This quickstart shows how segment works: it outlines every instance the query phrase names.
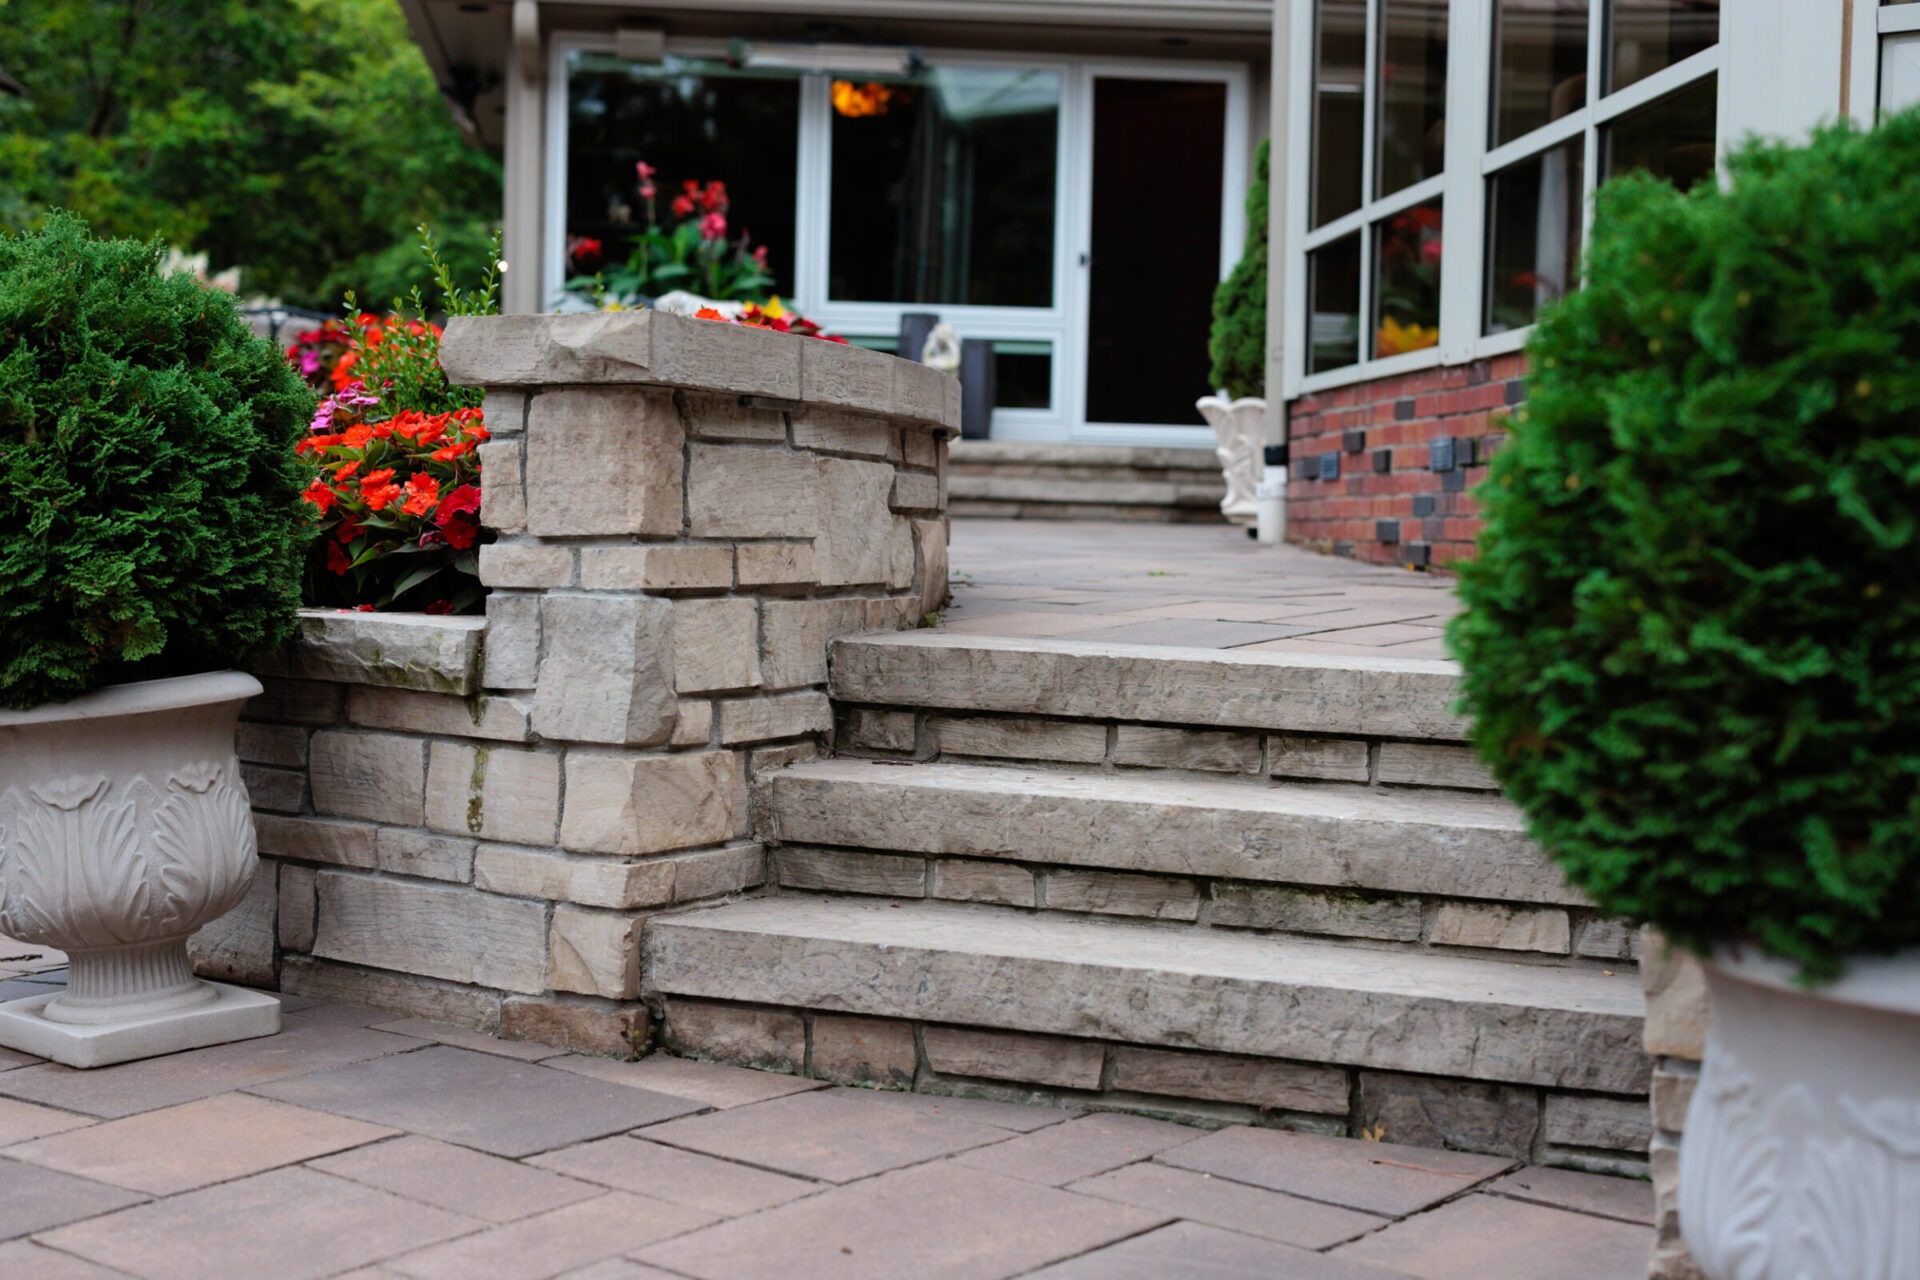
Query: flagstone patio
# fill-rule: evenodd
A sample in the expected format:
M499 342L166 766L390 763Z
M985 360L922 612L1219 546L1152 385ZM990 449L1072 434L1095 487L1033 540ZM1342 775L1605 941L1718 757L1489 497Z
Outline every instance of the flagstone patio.
M1405 658L1445 658L1441 628L1458 609L1450 576L1373 565L1319 554L1292 545L1262 546L1230 526L966 519L953 522L950 548L953 600L942 625L955 633L1203 648Z
M290 997L282 1035L82 1073L0 1049L0 1274L12 1280L363 1277L520 1277L883 1280L1032 1276L1058 1280L1389 1280L1635 1280L1645 1272L1653 1201L1647 1183L1520 1165L1506 1159L1239 1127L1211 1131L1138 1116L858 1089L657 1055L629 1064L366 1009ZM0 939L0 1000L41 993L64 979L59 954Z

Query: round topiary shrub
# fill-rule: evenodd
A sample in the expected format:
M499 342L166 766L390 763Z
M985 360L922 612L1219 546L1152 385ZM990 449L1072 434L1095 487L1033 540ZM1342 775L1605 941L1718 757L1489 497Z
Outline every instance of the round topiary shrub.
M299 602L304 520L300 497L305 480L292 450L313 411L313 396L274 346L248 331L233 300L182 275L162 275L160 245L94 239L79 219L55 212L40 231L0 237L0 705L19 708L73 696L110 683L226 668L286 638Z
M1529 346L1528 398L1478 495L1486 517L1477 560L1460 571L1465 612L1451 627L1478 748L1546 848L1603 910L1654 923L1694 950L1741 939L1799 963L1806 981L1835 977L1846 953L1920 944L1920 254L1920 114L1865 132L1825 130L1808 147L1754 146L1729 159L1730 186L1684 194L1646 178L1625 178L1601 190L1583 287L1543 318Z

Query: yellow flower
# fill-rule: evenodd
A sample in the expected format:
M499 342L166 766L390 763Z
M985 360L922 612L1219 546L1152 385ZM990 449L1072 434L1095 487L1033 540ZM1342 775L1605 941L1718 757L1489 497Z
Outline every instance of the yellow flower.
M1386 316L1382 320L1376 335L1376 357L1385 357L1422 349L1438 345L1438 327L1422 325L1416 322L1402 325L1393 316Z

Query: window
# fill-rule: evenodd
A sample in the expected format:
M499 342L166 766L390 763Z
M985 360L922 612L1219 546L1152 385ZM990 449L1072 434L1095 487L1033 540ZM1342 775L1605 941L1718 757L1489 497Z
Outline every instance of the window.
M1045 307L1052 303L1057 145L1062 79L1057 72L995 67L933 67L912 80L832 82L830 298L841 301Z
M1594 187L1613 175L1642 170L1687 189L1716 172L1722 14L1718 0L1314 0L1297 7L1293 39L1293 203L1289 210L1288 394L1515 350L1545 305L1575 288ZM1878 11L1882 62L1901 66L1880 76L1880 103L1920 101L1920 0L1889 0Z
M730 236L748 233L754 245L765 245L776 292L791 294L795 279L798 127L801 82L797 73L740 70L721 60L669 56L659 63L634 63L603 53L575 49L567 55L566 182L563 226L570 245L584 239L598 242L605 261L625 260L627 243L647 225L648 211L636 165L643 161L655 169L653 213L664 227L676 221L670 206L685 181L726 183ZM568 262L568 275L590 272L592 261Z
M1862 114L1866 119L1899 112L1920 104L1920 4L1913 0L1885 0L1876 14L1856 11L1855 22L1864 25L1871 22L1878 41L1877 75L1877 95L1867 96L1872 108Z
M1308 207L1312 225L1307 235L1306 360L1312 374L1428 349L1439 342L1444 170L1446 166L1449 20L1447 0L1322 0L1314 5Z

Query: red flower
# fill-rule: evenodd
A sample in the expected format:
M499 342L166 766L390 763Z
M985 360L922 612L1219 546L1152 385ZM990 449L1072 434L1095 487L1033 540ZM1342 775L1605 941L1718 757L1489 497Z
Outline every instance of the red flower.
M337 502L338 494L322 479L316 476L302 496L316 507L323 515Z
M442 498L435 520L443 532L449 545L456 549L465 549L473 545L480 531L478 514L481 503L481 490L479 486L469 484L455 487Z
M327 567L334 575L344 575L351 567L352 561L345 548L339 541L328 542L327 553Z
M427 615L445 615L453 613L453 607L450 601L442 599L429 604L424 611Z
M391 468L383 468L365 476L361 482L361 497L371 511L379 511L399 499L402 493L401 487L390 482L395 470Z
M701 234L703 239L710 240L724 239L727 229L726 217L720 212L709 212L703 219L701 223Z
M676 216L684 218L692 215L695 210L695 203L692 197L683 194L674 198L671 207L673 212Z
M422 516L430 512L440 496L438 481L432 474L420 473L408 479L404 487L406 497L402 507L403 514L414 516Z

